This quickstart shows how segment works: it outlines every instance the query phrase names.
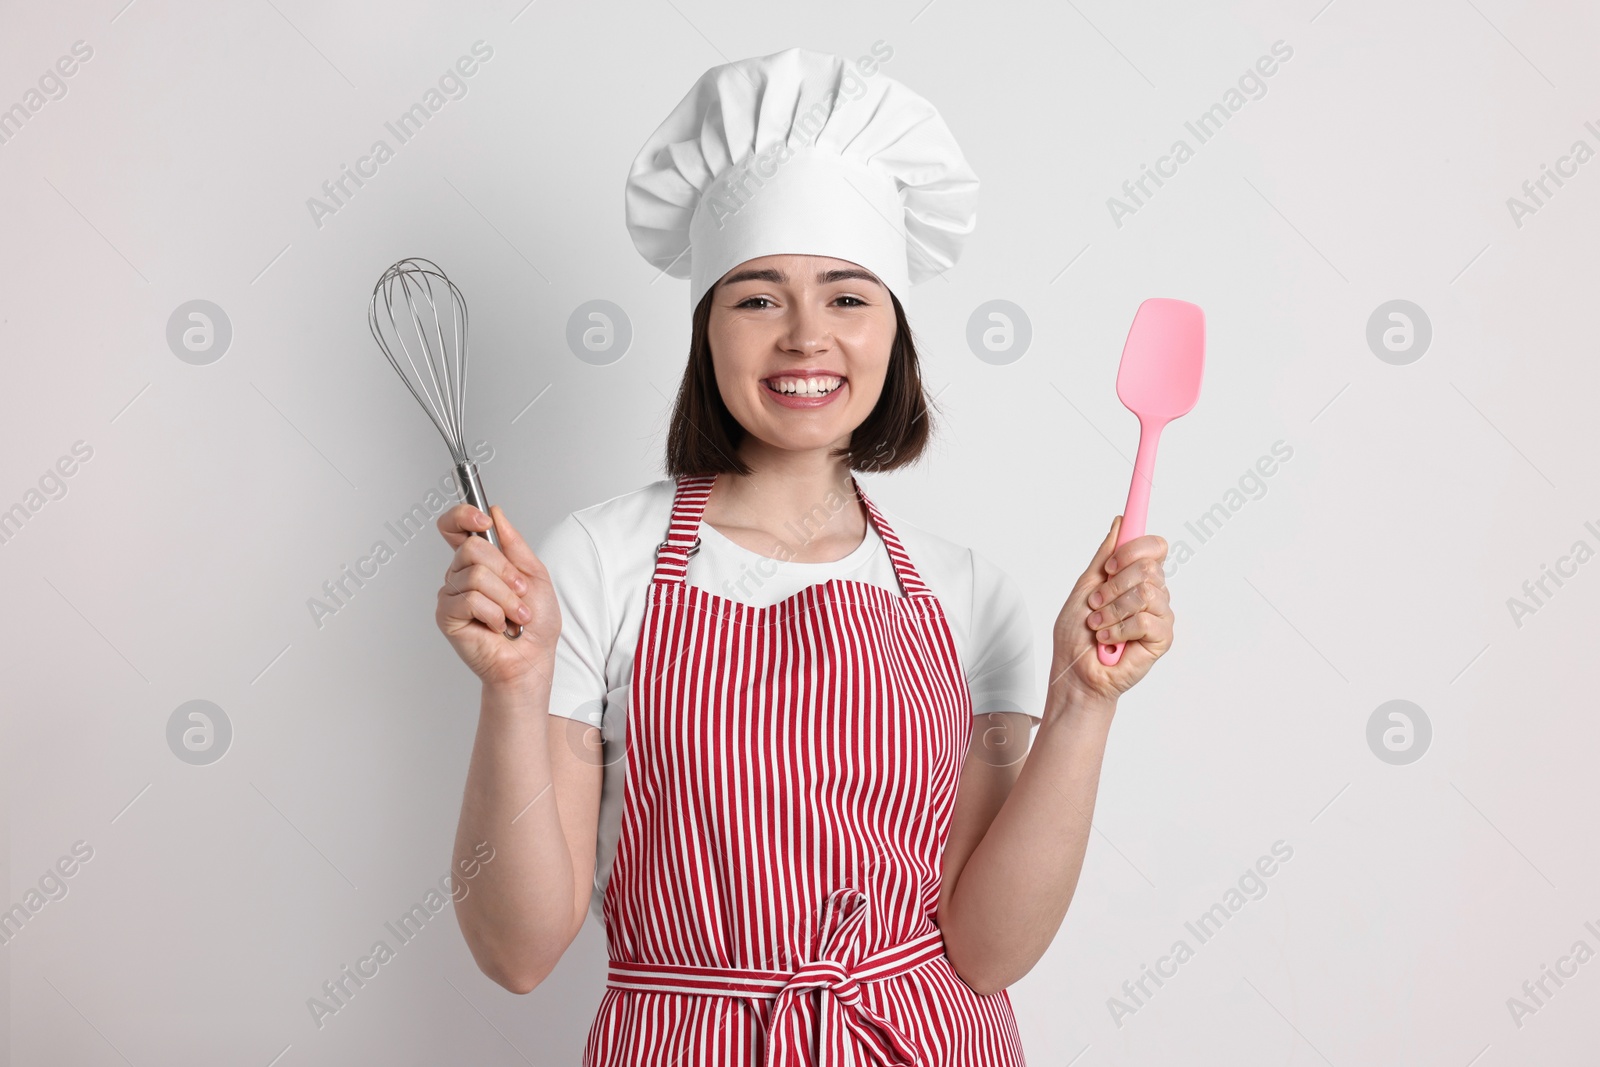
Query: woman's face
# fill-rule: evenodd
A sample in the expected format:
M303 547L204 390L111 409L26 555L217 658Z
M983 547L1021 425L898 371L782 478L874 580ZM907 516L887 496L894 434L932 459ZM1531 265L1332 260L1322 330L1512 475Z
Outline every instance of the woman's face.
M882 391L897 326L889 291L872 273L849 261L817 256L783 254L748 260L731 271L714 287L708 332L716 380L725 405L748 434L769 446L790 452L842 447L874 408Z

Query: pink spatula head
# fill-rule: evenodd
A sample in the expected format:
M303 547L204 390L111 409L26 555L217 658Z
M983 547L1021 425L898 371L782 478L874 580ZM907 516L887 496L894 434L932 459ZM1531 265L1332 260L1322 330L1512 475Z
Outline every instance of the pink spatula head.
M1176 299L1150 298L1140 304L1125 344L1117 378L1117 396L1139 419L1141 431L1135 467L1117 541L1118 546L1145 533L1148 503L1159 437L1166 423L1191 411L1199 396L1204 362L1204 314L1197 305ZM1125 645L1097 644L1099 662L1111 666L1119 662Z

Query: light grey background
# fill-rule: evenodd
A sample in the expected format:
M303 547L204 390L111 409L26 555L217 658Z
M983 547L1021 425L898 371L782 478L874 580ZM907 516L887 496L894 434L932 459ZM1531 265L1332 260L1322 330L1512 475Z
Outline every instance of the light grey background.
M364 302L379 271L404 254L434 257L464 288L474 319L468 434L493 443L485 487L532 536L571 511L659 478L666 417L688 346L685 289L638 258L622 223L622 183L636 148L708 65L797 45L855 57L886 41L889 73L937 103L984 182L977 231L959 267L906 299L941 411L938 446L920 467L863 481L885 506L1001 562L1027 589L1043 682L1051 621L1124 498L1138 429L1113 392L1121 341L1142 298L1178 296L1208 313L1208 368L1200 405L1165 434L1150 528L1196 551L1172 572L1176 647L1121 704L1104 767L1096 824L1076 898L1052 949L1011 992L1032 1064L1568 1064L1596 1042L1600 960L1588 961L1518 1026L1506 1002L1600 923L1593 642L1600 562L1588 561L1518 626L1506 602L1579 540L1600 548L1594 417L1600 161L1590 160L1518 225L1506 202L1581 139L1600 149L1593 7L1468 0L1110 4L561 2L440 4L112 1L9 8L0 19L0 108L18 102L77 40L94 54L0 149L4 245L0 332L6 381L0 507L11 508L81 439L94 453L0 550L8 908L80 840L94 855L4 948L4 1055L13 1064L574 1064L604 984L604 936L592 921L546 985L518 998L479 975L447 910L319 1029L305 1003L446 872L476 714L477 685L433 626L433 598L449 552L434 534L410 543L319 629L306 603L449 470L444 449L367 336ZM494 55L337 213L314 222L306 201L356 159L477 40ZM620 361L591 366L566 348L568 314L595 298L625 309L634 341ZM196 698L224 709L234 737L220 762L186 764L167 747L168 717ZM232 346L209 366L180 361L165 340L169 315L196 298L226 311ZM1422 359L1392 366L1367 346L1368 317L1396 298L1423 308L1434 336ZM1396 698L1424 709L1433 737L1422 759L1392 766L1367 746L1368 718ZM979 359L964 341L973 310L999 298L1025 310L1032 346L1003 366ZM1294 54L1204 145L1185 128L1279 40ZM1207 944L1185 929L1281 839L1294 854ZM1294 452L1204 545L1185 531L1280 440ZM1181 136L1196 154L1119 227L1106 203ZM1118 1026L1107 1003L1182 938L1196 954Z

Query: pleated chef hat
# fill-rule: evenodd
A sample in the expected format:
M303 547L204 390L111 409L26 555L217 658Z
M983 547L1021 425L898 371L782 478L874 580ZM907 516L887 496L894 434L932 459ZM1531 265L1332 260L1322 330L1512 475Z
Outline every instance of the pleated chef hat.
M652 264L674 277L688 277L691 310L721 277L741 262L771 254L817 254L850 261L871 270L896 294L953 266L974 223L978 180L938 111L926 99L878 71L867 75L839 56L793 48L770 55L717 66L707 70L636 155L626 186L626 223L637 249Z

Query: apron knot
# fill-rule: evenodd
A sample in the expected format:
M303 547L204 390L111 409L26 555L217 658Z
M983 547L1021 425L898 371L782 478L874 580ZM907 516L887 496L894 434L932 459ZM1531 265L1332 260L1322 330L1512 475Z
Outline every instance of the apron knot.
M923 1067L920 1049L904 1032L869 1007L862 996L861 982L852 971L868 911L868 897L857 889L843 888L831 892L823 906L817 948L818 958L801 964L778 994L768 1028L766 1067L799 1067L813 1062L817 1067L849 1067L849 1036L853 1033L863 1047L875 1054L873 1063L882 1067ZM803 1010L802 998L815 995L815 1012Z

